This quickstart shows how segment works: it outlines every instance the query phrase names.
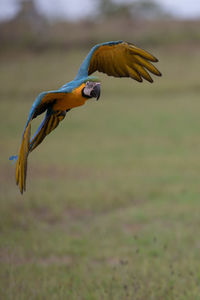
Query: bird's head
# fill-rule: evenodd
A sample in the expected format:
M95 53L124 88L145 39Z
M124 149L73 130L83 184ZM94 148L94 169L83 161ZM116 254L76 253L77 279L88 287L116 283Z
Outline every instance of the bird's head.
M87 81L85 86L82 91L83 96L90 98L96 98L96 100L98 100L100 96L100 90L101 92L100 86L100 82L88 81Z

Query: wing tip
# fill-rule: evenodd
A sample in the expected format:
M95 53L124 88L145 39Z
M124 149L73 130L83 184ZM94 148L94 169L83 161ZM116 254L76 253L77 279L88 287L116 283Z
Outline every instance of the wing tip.
M150 83L152 84L154 81L151 77L151 79L148 78L148 79L144 77L143 76L142 80L138 82L142 83L143 82L143 77L144 78L144 80L145 80Z
M162 77L162 73L157 69L155 70L157 70L156 74L153 74L160 77Z
M154 81L151 77L151 79L147 79L145 78L148 82L152 84Z
M155 62L155 63L159 62L159 58L158 60L157 58L153 56L153 59L149 61Z

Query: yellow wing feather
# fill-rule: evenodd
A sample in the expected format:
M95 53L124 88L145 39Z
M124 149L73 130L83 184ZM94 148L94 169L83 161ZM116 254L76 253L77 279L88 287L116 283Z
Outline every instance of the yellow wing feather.
M46 118L44 123L42 127L41 127L39 131L36 135L31 141L30 143L30 147L29 151L31 152L43 141L46 136L58 126L60 121L61 121L65 118L66 112L64 111L58 111L57 113L53 114Z
M59 122L63 120L67 112L63 111L58 111L58 112L46 118L43 125L40 129L39 131L34 138L30 141L31 127L31 120L28 124L23 135L23 136L18 157L16 168L16 183L19 187L21 193L23 194L23 193L26 189L26 185L27 165L27 161L29 153L35 149L43 140L46 136L47 135L58 126Z
M110 76L119 77L130 77L140 82L144 79L150 82L154 82L148 71L158 76L162 76L160 72L151 62L157 63L158 59L148 52L131 44L125 42L121 42L123 43L108 45L103 45L98 48L94 53L91 59L88 72L89 75L96 71L105 73Z

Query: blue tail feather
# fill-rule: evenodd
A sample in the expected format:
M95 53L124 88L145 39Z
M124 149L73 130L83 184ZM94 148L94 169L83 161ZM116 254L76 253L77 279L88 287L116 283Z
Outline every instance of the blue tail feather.
M14 156L10 156L9 159L9 160L13 161L14 164L17 160L18 159L18 155L12 155Z

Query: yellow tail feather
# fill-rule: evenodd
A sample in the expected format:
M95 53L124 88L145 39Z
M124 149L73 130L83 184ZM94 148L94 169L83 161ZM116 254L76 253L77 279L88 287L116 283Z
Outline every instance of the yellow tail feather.
M30 121L29 124L27 126L23 135L22 141L18 157L16 168L16 184L19 185L20 192L23 194L23 190L24 192L26 188L26 183L27 165L27 160L29 152L30 136L31 130L31 126Z

